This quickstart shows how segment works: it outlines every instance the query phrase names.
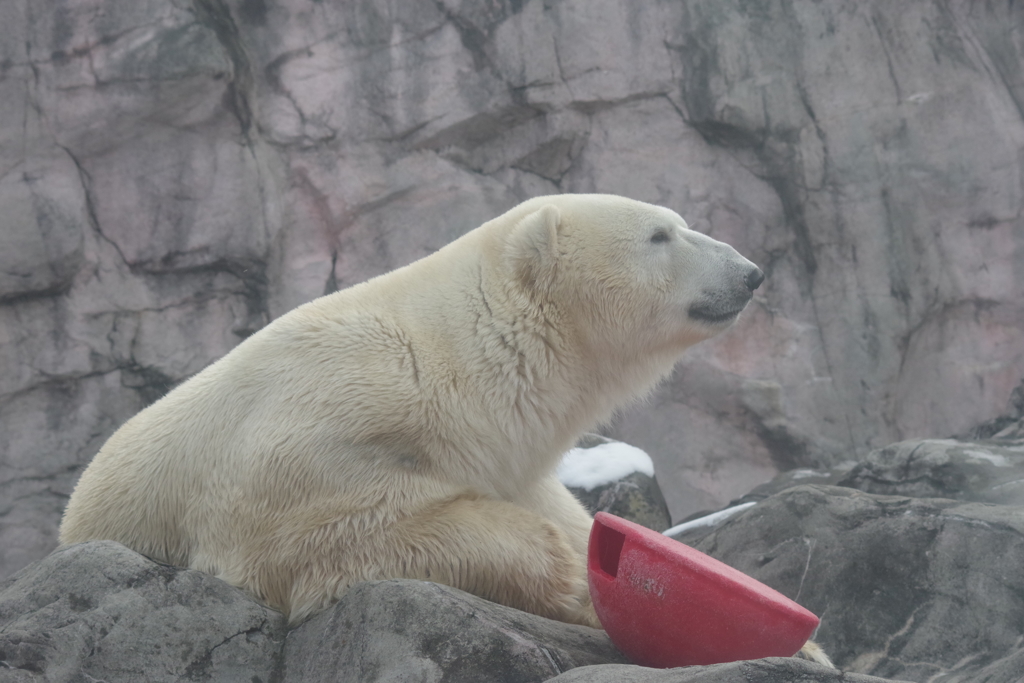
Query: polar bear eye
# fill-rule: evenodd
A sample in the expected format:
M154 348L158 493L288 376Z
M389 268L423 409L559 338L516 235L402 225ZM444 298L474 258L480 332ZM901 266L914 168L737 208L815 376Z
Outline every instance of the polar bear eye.
M670 235L668 231L664 229L659 229L651 236L650 241L652 243L664 243L670 241Z

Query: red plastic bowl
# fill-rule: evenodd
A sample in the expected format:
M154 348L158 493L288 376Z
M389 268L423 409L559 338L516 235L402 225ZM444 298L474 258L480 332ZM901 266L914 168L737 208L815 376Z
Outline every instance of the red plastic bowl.
M774 656L792 656L803 646L820 621L814 614L776 591L737 570L668 537L608 513L598 512L590 535L588 553L589 590L596 612L613 643L636 664L661 668L718 663Z

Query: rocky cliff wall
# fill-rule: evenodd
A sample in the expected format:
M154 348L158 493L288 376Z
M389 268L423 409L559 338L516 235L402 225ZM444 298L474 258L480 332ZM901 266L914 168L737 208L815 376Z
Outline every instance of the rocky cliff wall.
M650 402L617 418L607 431L651 452L674 517L720 504L793 465L834 464L902 438L954 434L1001 412L1024 370L1024 5L1010 2L890 2L541 0L325 3L314 0L8 0L0 5L0 575L6 575L53 548L60 512L79 473L109 434L132 414L292 306L409 262L528 197L554 192L610 192L668 205L701 230L732 244L763 267L768 278L745 317L728 334L694 349Z

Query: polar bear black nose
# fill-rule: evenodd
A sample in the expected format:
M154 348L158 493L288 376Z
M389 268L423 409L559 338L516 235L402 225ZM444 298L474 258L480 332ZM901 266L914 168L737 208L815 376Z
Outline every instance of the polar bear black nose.
M744 281L749 290L752 291L756 290L764 280L764 274L760 269L755 267L747 274Z

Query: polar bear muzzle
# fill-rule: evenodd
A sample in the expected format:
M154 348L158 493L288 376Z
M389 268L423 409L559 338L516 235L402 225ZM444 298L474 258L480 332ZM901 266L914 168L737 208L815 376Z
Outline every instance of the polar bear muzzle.
M720 324L729 322L736 318L750 300L754 292L764 280L764 274L759 268L748 262L749 265L733 267L719 288L703 291L700 299L692 304L688 310L688 316L696 321L713 324Z

